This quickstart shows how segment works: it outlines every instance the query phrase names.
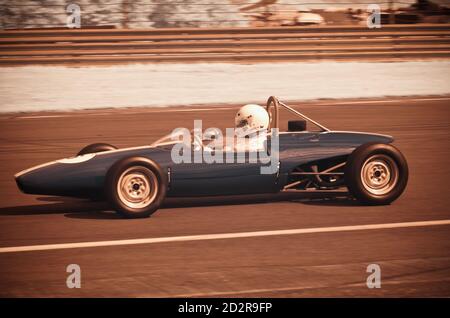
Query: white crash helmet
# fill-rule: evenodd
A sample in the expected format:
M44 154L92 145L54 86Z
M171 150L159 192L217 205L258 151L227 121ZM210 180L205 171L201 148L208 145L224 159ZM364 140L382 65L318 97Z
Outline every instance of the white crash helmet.
M236 133L242 136L246 136L258 132L267 132L268 127L270 119L268 114L264 107L256 104L248 104L243 106L242 106L236 114L235 119L235 123Z

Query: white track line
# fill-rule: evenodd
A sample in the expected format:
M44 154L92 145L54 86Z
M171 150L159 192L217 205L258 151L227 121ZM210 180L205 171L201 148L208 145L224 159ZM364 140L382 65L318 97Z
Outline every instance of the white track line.
M18 119L36 119L51 118L55 118L66 117L66 115L39 115L35 116L29 116L17 117L14 118Z
M12 118L14 119L34 119L57 118L77 117L92 116L105 116L119 114L124 114L128 115L135 114L160 113L175 112L192 112L209 111L226 110L236 108L234 107L228 107L196 108L190 108L172 109L163 107L162 109L148 109L140 111L126 111L126 109L117 109L117 111L106 112L102 112L82 113L76 113L56 115L50 115L22 116Z
M392 99L370 100L360 100L352 101L332 102L328 102L318 103L316 104L322 106L345 105L354 105L375 104L395 103L402 102L407 102L428 101L437 101L450 100L450 98L448 97L438 97L436 98L421 98L399 99Z
M299 229L281 230L246 232L214 234L183 236L121 240L71 243L24 246L8 247L0 248L1 253L36 251L65 249L80 248L99 247L144 244L149 244L173 242L198 241L208 240L242 238L272 236L306 234L332 232L355 231L399 228L416 227L443 225L450 225L450 220L436 220L432 221L406 222L396 223L374 224L349 226L327 227Z

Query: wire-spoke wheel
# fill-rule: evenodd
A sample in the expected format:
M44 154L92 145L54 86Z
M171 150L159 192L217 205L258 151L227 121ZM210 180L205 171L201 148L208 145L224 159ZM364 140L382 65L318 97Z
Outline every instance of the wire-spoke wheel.
M408 179L408 168L406 160L399 150L390 144L368 143L362 145L353 151L347 160L345 172L344 176L346 185L353 196L360 201L367 204L381 205L388 204L397 199L403 192L406 187Z
M149 159L141 157L130 157L122 160L113 165L108 172L105 185L106 194L110 203L120 215L129 218L133 218L148 217L159 208L165 196L167 187L167 179L165 174L159 165Z

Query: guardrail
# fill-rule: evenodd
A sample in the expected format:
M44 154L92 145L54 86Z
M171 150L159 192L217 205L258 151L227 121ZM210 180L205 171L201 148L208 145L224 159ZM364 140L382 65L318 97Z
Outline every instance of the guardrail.
M194 28L174 29L122 29L22 30L0 31L0 65L48 64L154 62L198 62L207 61L248 62L269 61L337 59L399 59L450 58L450 25L436 24L422 25L390 25L377 29L351 26L233 28L209 29Z

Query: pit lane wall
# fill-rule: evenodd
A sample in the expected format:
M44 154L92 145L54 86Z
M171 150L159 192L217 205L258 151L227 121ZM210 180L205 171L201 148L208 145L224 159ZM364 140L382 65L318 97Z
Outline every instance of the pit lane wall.
M129 63L186 63L223 62L246 63L339 60L381 60L385 61L419 59L448 59L450 55L450 24L419 24L417 25L388 25L373 29L362 26L313 26L240 28L182 28L160 29L64 29L12 30L0 31L0 66L56 64L71 65L114 64Z

